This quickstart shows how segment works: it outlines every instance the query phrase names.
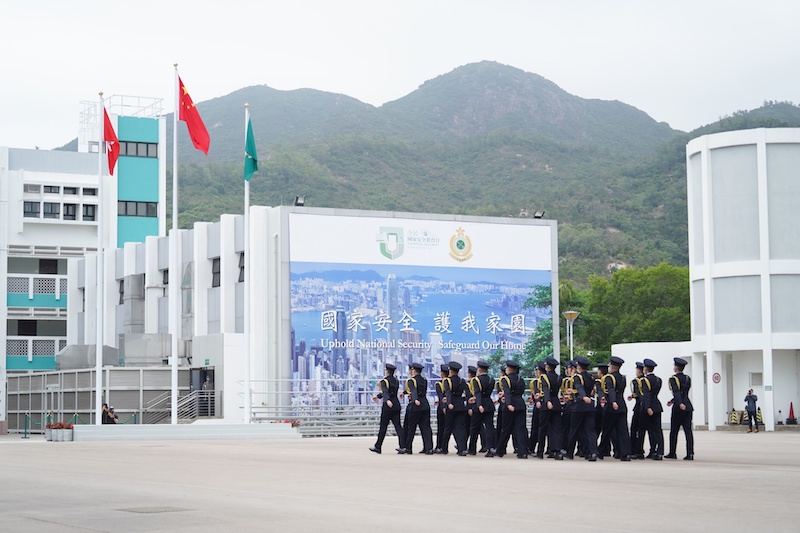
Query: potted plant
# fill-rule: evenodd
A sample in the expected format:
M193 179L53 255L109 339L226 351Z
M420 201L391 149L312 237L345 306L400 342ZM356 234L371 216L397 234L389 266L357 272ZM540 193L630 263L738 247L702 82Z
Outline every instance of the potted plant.
M47 422L45 426L45 437L46 441L51 441L52 439L52 431L54 424L51 422Z
M65 422L67 423L63 423L63 441L68 442L73 442L73 423L69 422Z
M59 442L63 440L63 422L58 422L53 425L52 432L52 442Z

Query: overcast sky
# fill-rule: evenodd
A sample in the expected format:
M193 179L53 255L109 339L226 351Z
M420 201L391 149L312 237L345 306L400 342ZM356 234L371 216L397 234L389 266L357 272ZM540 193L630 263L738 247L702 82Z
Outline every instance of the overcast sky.
M764 100L789 100L800 104L800 2L775 0L573 0L308 0L261 1L217 0L138 0L134 2L66 0L0 1L0 146L54 148L77 136L80 101L97 100L97 94L163 97L165 112L173 111L173 63L178 63L181 76L196 103L251 85L265 84L278 89L312 88L347 95L377 106L406 95L427 80L469 63L492 60L543 76L577 97L624 101L677 129L688 131L738 110L758 108Z

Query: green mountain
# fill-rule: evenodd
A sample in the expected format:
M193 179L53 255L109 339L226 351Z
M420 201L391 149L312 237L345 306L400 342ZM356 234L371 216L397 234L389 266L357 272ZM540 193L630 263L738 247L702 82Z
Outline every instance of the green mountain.
M308 206L502 216L525 216L542 209L559 223L559 267L561 277L585 288L589 274L607 274L622 266L646 267L664 262L676 265L688 264L685 143L699 135L732 129L763 127L800 126L800 109L790 103L768 102L757 110L736 112L691 133L675 131L635 108L617 101L586 100L570 94L540 76L489 61L463 66L429 81L404 97L377 108L346 96L308 89L282 92L265 86L249 87L197 105L212 138L208 158L192 148L184 124L180 124L180 227L190 227L194 221L214 221L223 213L242 212L244 128L244 104L249 102L261 168L250 181L252 205L290 205L297 194L305 194Z

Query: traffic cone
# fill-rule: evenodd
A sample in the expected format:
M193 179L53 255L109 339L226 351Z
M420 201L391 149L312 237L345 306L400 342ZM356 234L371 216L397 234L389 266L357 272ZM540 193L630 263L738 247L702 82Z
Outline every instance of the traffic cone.
M787 418L786 423L788 425L795 425L797 424L797 420L794 415L793 406L793 402L790 402L790 407L789 418Z
M749 416L747 412L748 411L743 411L742 413L741 422L739 422L743 425L749 425Z
M736 425L739 423L738 414L733 408L730 412L729 421L729 425Z
M762 413L760 407L757 409L757 413L756 420L758 424L762 424L763 426L763 418Z

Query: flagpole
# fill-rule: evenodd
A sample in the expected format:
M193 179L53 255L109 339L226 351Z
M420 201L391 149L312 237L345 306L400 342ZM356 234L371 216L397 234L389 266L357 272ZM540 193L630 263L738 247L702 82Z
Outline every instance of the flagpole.
M178 421L177 405L178 401L178 340L180 327L179 306L180 289L179 285L180 281L178 255L179 241L178 236L178 119L180 111L179 104L179 85L178 64L174 63L174 100L175 104L173 118L173 161L172 184L172 230L169 235L169 329L171 337L171 424L176 425Z
M102 425L103 383L103 340L104 318L104 235L104 227L103 220L107 216L103 199L104 190L103 183L103 149L105 145L104 128L104 106L103 93L102 90L99 94L98 121L98 188L97 195L99 202L95 212L95 217L97 224L97 266L96 289L97 293L96 312L96 329L95 398L95 425Z
M245 184L244 189L244 297L244 336L245 344L244 348L245 356L244 411L244 423L247 424L251 423L252 404L251 389L250 319L250 269L251 259L249 249L250 232L249 223L250 191L250 184L249 180L244 180ZM248 128L250 116L249 113L249 104L245 103L245 146L247 142Z

